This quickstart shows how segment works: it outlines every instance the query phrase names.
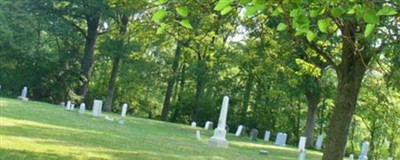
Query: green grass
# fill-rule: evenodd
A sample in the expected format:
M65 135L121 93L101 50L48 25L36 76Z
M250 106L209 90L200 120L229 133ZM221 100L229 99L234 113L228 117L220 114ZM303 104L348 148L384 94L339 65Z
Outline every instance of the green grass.
M5 98L0 98L0 159L117 159L142 159L146 160L169 159L185 159L207 160L211 159L242 160L246 159L289 160L297 159L297 150L295 146L280 147L271 144L273 143L260 140L255 142L246 137L239 138L231 134L227 135L229 143L229 148L225 149L208 146L208 140L212 135L212 131L200 128L192 128L188 125L173 124L164 122L133 117L127 117L124 125L120 125L116 121L112 122L105 120L105 118L93 118L88 111L85 115L79 115L77 111L66 111L61 106L38 102L28 102ZM306 159L311 160L321 159L321 153L319 152L308 150ZM195 137L195 133L196 129L200 129L202 140L198 141ZM268 151L270 155L260 155L258 151L262 149ZM119 120L119 114L106 114L107 115Z

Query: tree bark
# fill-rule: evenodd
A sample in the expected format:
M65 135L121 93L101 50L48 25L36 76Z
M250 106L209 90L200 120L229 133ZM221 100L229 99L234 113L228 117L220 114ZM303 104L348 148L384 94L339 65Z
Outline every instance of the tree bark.
M115 57L113 61L113 66L111 76L109 82L107 93L107 97L105 103L105 109L107 112L111 112L112 108L112 103L115 90L116 82L118 75L119 67L121 60L122 54L124 54L125 53L120 53L117 55L115 55ZM127 27L129 20L128 14L123 14L121 17L121 24L119 30L119 34L120 36L124 36L127 30ZM121 41L118 43L124 43L124 41L122 38Z
M77 94L83 97L85 102L86 100L87 94L89 89L89 85L90 79L92 74L93 66L94 48L97 37L98 32L97 31L99 24L100 17L96 15L86 15L87 31L84 54L83 58L81 62L81 76L80 78L83 84L78 89Z
M367 46L361 42L356 40L356 29L357 27L356 22L350 22L346 21L340 28L342 32L342 46L343 44L341 62L336 71L338 80L337 89L337 93L334 104L335 104L330 120L328 131L325 151L322 160L343 160L349 129L352 119L352 117L355 111L359 92L366 69L366 65L370 59L365 52ZM357 50L355 47L357 43L359 48L363 48L363 50Z
M167 90L165 96L161 117L162 122L163 121L167 121L168 115L169 114L170 102L173 89L176 79L176 74L178 69L180 57L181 57L181 42L178 41L177 44L175 52L175 54L172 67L172 76L169 78L167 86Z
M120 62L122 57L118 56L113 60L113 66L111 75L108 87L107 93L107 97L105 103L105 111L110 112L111 112L112 108L112 102L115 89L116 83L119 67Z
M253 85L254 77L250 70L249 72L248 77L247 83L246 81L245 91L243 97L243 101L242 108L240 114L241 114L240 119L241 122L242 120L242 123L245 123L247 118L247 114L248 106L250 99L251 94L253 87Z
M178 94L177 103L179 104L182 99L183 94L186 80L185 74L186 70L186 66L184 63L181 70L181 76L179 90L180 90ZM180 115L182 107L181 105L178 105L178 107L176 107L172 116L171 121L172 122L176 122L178 118Z
M321 85L319 79L316 77L307 77L305 83L308 84L314 84L310 86L306 86L306 90L305 93L307 100L308 107L306 124L305 131L305 137L307 137L306 142L306 147L309 148L313 147L314 145L315 122L315 118L318 108L318 104L320 103L321 97Z

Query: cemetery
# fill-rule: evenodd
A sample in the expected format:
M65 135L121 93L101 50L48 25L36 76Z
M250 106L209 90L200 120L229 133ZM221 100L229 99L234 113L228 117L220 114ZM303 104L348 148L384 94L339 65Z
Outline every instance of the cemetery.
M250 160L396 160L400 157L400 0L359 1L355 0L270 1L262 0L84 0L30 0L24 1L0 0L0 160L29 159L146 159Z

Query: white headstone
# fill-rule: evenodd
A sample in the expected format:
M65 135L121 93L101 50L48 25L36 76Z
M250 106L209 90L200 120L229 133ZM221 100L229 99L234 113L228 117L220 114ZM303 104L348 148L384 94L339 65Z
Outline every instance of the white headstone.
M298 160L305 160L306 155L306 151L305 147L306 143L306 137L300 137L300 139L298 145L299 155Z
M211 121L207 121L205 124L205 127L203 127L207 130L212 129L211 124L213 123Z
M115 120L111 117L107 116L105 116L105 119L109 121L113 121Z
M85 107L85 103L81 103L80 106L79 110L79 114L84 114L86 109Z
M125 102L122 107L121 117L126 117L126 114L128 106Z
M367 157L369 146L369 142L367 141L365 141L362 143L361 152L359 156L358 160L366 160L369 158Z
M93 105L92 115L96 117L97 117L101 116L102 106L103 101L101 100L99 100L95 99Z
M226 96L224 96L222 105L219 118L218 125L216 129L214 131L214 135L210 138L209 143L209 145L218 147L222 147L227 148L228 146L228 142L226 139L226 131L225 129L226 125L226 121L228 109L229 98Z
M196 130L196 138L197 140L201 140L201 135L199 130Z
M196 122L192 122L191 125L191 127L196 127L197 126Z
M118 123L122 125L123 125L125 121L126 120L122 119L121 120L120 119Z
M60 102L60 105L63 107L65 107L65 102Z
M287 134L285 133L283 133L282 142L281 141L282 146L286 146L287 136Z
M67 101L66 108L68 110L72 109L71 108L71 101Z
M270 131L265 131L264 141L265 139L265 141L269 141L270 137Z
M321 135L320 134L317 138L316 144L316 148L317 150L321 150L322 148L323 140L323 136Z
M71 106L70 110L74 110L75 106L75 104L71 104Z
M386 160L393 160L393 157L388 157L388 159Z
M238 138L242 133L243 127L242 125L241 125L239 125L235 134Z
M20 99L24 101L27 101L28 100L27 96L28 88L25 86L24 86L21 92L21 95L17 97L19 98L17 99Z
M349 160L354 160L354 155L352 154L349 155Z
M298 146L299 151L303 149L305 149L306 141L306 137L300 137L299 143Z
M280 146L286 146L286 143L287 135L288 134L279 132L277 135L276 140L274 144Z

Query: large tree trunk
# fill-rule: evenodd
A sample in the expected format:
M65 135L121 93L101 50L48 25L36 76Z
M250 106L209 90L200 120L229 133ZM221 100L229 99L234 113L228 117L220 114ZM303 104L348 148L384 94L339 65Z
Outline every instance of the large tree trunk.
M178 102L179 104L182 99L183 94L186 80L185 74L186 70L186 66L187 65L183 64L181 71L180 87L177 100L177 104ZM179 105L178 106L180 107L176 107L172 116L171 121L172 122L176 122L177 120L180 115L182 109L181 107L183 106Z
M163 121L167 121L168 115L169 114L170 102L173 89L176 79L176 74L178 69L180 57L181 57L181 42L178 41L175 52L175 54L172 67L172 76L169 78L167 86L167 90L165 96L162 112L161 116L161 120Z
M306 124L305 131L305 137L307 137L306 142L306 147L309 148L313 146L314 146L315 118L318 108L318 104L320 103L321 97L321 85L318 78L314 77L307 77L305 84L312 84L314 85L307 86L305 93L307 100L308 107Z
M99 25L99 21L100 17L96 15L87 15L86 17L87 29L86 41L85 46L85 50L83 58L81 62L81 76L80 78L83 84L78 89L77 94L85 98L83 99L86 100L86 97L89 89L89 85L90 79L92 74L93 66L94 48L97 37L98 31L97 33L97 29Z
M341 62L336 71L338 80L337 89L337 94L335 100L335 105L333 109L328 130L326 146L322 160L342 160L344 156L347 139L352 118L355 111L360 87L366 70L366 66L370 59L365 52L367 46L361 42L356 40L356 22L344 22L343 26L340 27L342 34L342 46L343 44ZM364 50L358 50L354 47L358 46Z
M115 89L116 83L119 67L120 62L122 57L118 56L113 60L113 66L111 75L108 87L107 93L107 97L105 103L105 111L110 112L111 112L112 108L112 102Z
M250 99L252 90L253 89L253 85L254 77L250 70L249 72L248 79L246 83L245 90L243 97L243 102L240 114L241 114L240 119L241 122L244 123L247 121L247 112Z
M115 90L116 82L118 75L119 67L121 60L121 55L125 53L120 53L117 55L115 55L115 57L113 61L113 66L111 76L109 82L107 93L107 97L105 103L105 109L107 112L111 112L112 108L112 103ZM127 27L129 20L128 14L123 14L121 17L121 24L119 30L119 34L120 36L124 36L127 30ZM119 43L123 44L124 42L123 38Z

